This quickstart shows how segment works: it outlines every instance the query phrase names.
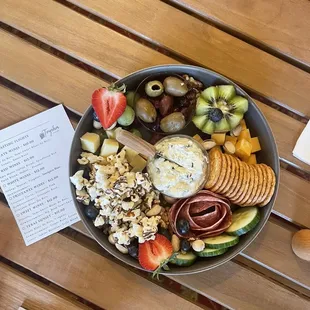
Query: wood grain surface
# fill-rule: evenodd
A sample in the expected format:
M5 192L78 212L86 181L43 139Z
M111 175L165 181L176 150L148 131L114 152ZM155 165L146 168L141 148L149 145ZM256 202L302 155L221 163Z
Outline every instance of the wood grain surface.
M142 1L136 0L121 0L117 1L109 0L104 1L90 0L69 0L85 9L141 36L179 54L184 57L218 72L263 95L304 114L310 117L310 109L308 91L310 84L310 78L309 74L228 34L160 1L146 0ZM27 23L26 19L23 24Z
M69 290L75 294L103 308L110 309L145 309L146 307L152 309L160 309L197 310L201 308L155 284L129 271L125 268L97 254L59 234L55 234L28 247L25 246L10 209L0 202L0 251L1 255L10 260Z
M137 309L146 305L150 308L161 309L199 309L196 306L180 298L136 275L115 263L59 234L55 234L29 247L25 247L10 210L0 203L0 251L4 257L25 267L59 285L65 287L74 293L96 304L109 309L119 309L126 306L126 309ZM310 306L309 301L235 263L230 262L209 272L188 276L170 277L179 282L198 291L203 295L210 296L218 302L231 308L246 309L269 309L305 309ZM121 300L116 296L122 296Z
M288 1L278 0L236 0L232 1L228 0L168 0L173 3L176 3L192 10L208 19L216 21L250 37L258 41L262 42L279 51L303 62L310 66L310 35L309 37L310 22L309 18L310 14L310 6L308 0L292 0Z
M6 310L14 310L19 309L20 306L28 310L40 310L44 309L55 310L86 310L91 308L75 301L66 299L63 295L57 294L54 290L47 286L43 285L39 282L16 271L12 268L0 262L0 308Z

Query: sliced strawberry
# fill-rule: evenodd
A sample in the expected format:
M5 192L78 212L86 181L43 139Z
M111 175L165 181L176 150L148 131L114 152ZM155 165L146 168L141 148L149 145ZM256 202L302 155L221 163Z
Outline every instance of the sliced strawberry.
M127 101L124 94L125 90L125 84L119 88L117 88L113 85L107 88L101 88L95 91L92 96L92 105L104 129L107 129L112 126L123 113L125 110Z
M154 270L159 267L160 264L171 256L173 252L172 244L164 235L156 234L155 240L146 241L139 245L139 262L142 267L147 270Z

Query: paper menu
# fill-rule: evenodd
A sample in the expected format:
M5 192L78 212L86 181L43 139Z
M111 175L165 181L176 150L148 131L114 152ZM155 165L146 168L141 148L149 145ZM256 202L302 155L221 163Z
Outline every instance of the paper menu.
M58 231L78 221L79 217L72 200L68 174L69 154L74 131L65 111L62 105L55 107L0 131L0 185L7 199L26 244L29 245Z

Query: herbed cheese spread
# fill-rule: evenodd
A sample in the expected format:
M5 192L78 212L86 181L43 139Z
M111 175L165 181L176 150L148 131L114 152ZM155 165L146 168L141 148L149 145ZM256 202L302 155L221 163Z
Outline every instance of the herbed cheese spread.
M148 172L153 184L159 191L168 196L178 198L183 198L195 194L205 182L207 171L207 159L202 149L198 146L196 142L189 138L183 137L167 137L155 145L157 155L148 162Z

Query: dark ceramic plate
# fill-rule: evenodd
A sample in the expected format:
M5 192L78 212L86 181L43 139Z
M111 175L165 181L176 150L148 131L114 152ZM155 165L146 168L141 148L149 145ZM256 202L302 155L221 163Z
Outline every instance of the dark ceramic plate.
M275 193L269 204L260 209L261 219L258 225L251 231L247 234L241 237L239 243L224 254L213 258L198 259L191 267L179 267L171 265L171 270L162 272L165 274L178 275L191 274L208 270L216 267L230 260L245 249L256 237L266 223L270 214L276 198L279 184L279 161L277 147L271 130L264 116L252 99L238 86L228 79L212 71L198 67L182 65L163 65L149 68L133 73L118 81L118 84L126 83L128 90L135 90L139 83L148 76L154 74L161 74L165 75L186 73L203 82L206 87L213 85L228 84L234 85L238 94L246 97L249 101L249 110L245 115L245 119L252 135L259 137L262 149L258 154L258 162L268 164L275 172L277 180ZM127 255L121 253L112 245L108 242L108 238L97 228L93 225L92 221L85 216L83 212L83 205L77 202L75 198L75 188L71 184L71 190L73 199L81 219L91 234L102 247L117 258L126 263L136 268L143 269L136 260ZM69 170L70 177L74 174L78 168L77 160L81 152L80 137L86 132L92 130L92 107L90 106L87 110L77 126L72 144L70 157ZM192 123L184 131L179 132L192 136L199 132ZM141 133L146 140L150 139L150 133L146 131Z

